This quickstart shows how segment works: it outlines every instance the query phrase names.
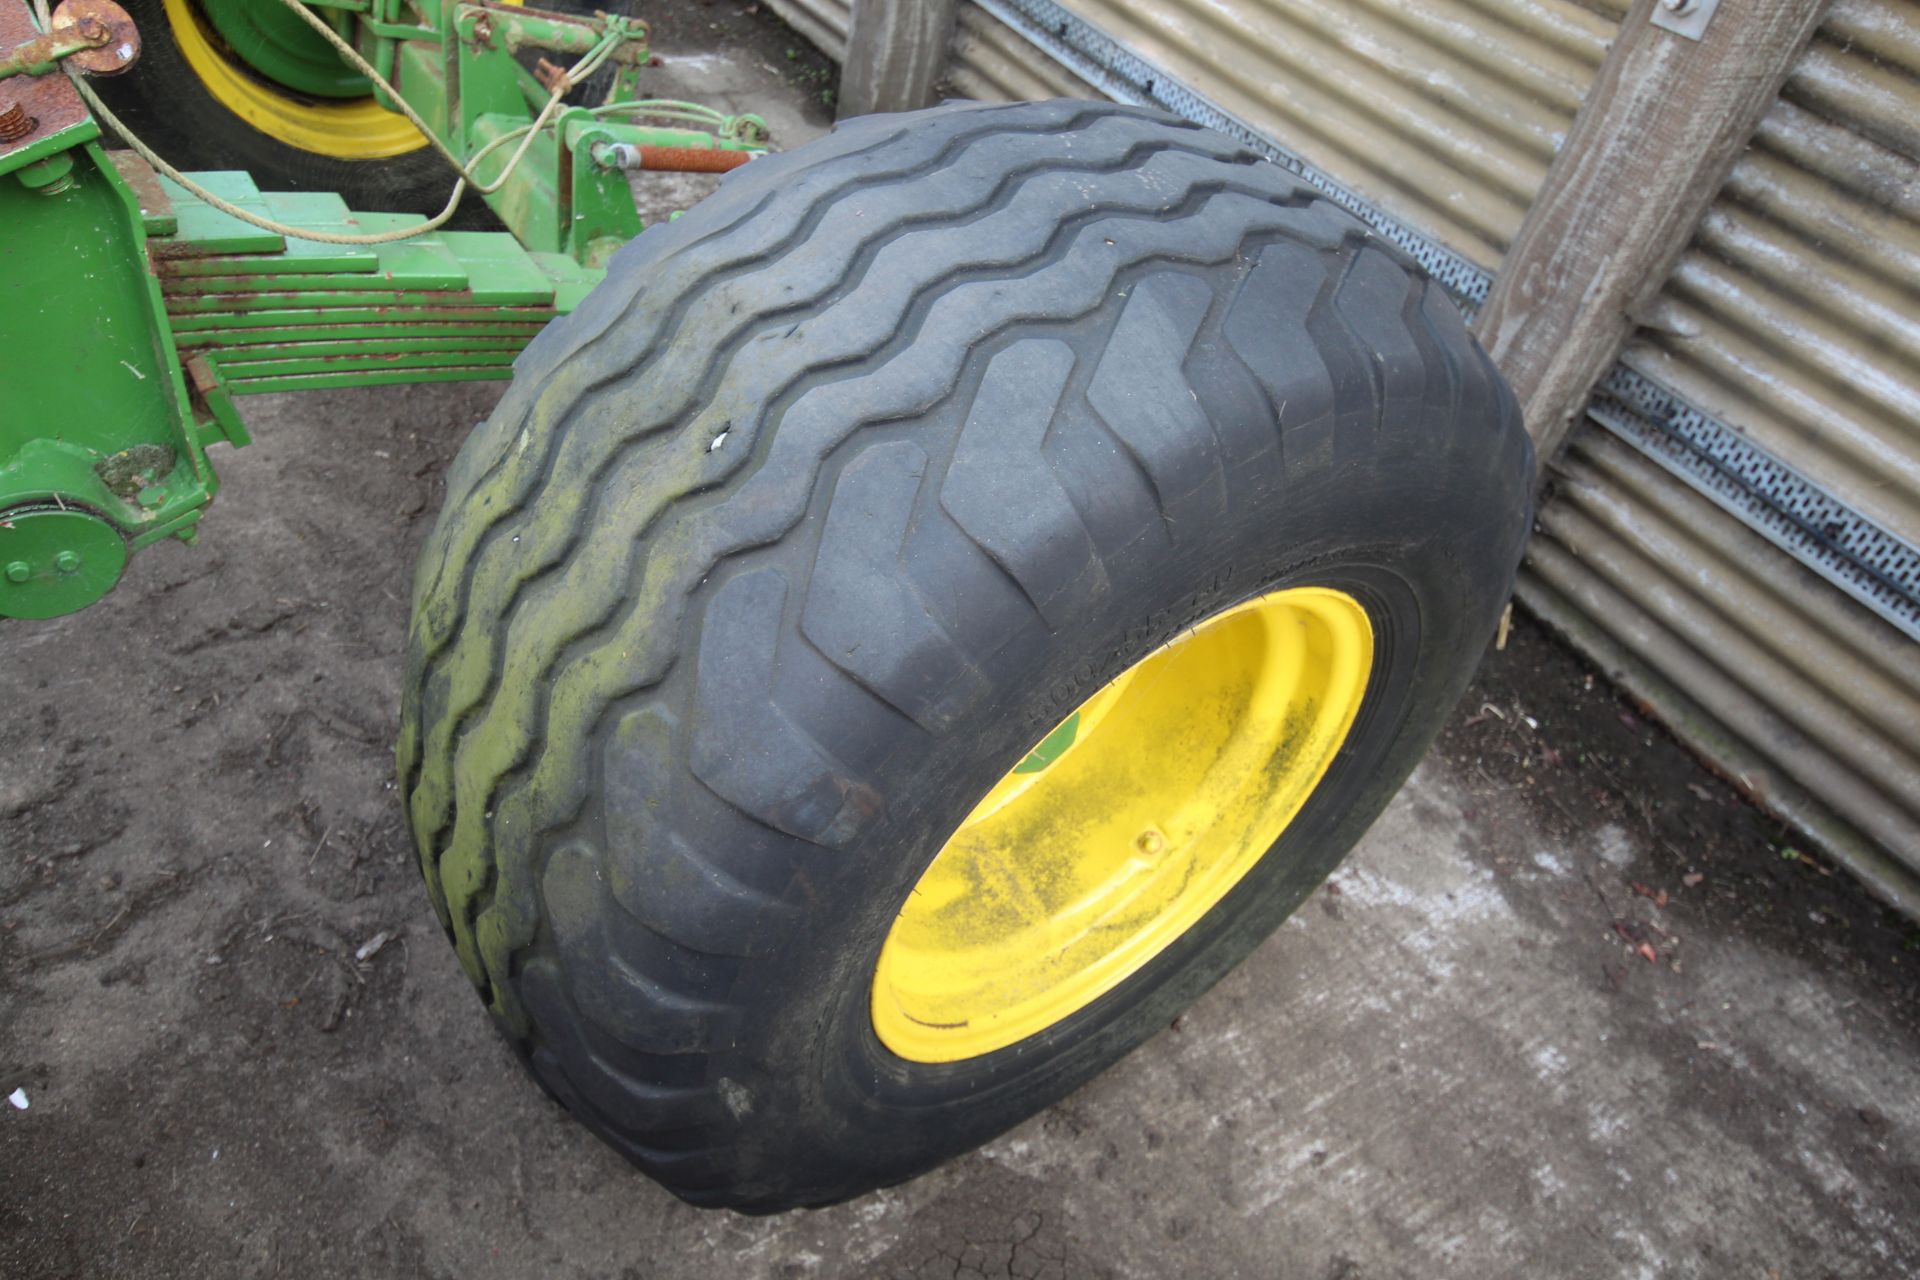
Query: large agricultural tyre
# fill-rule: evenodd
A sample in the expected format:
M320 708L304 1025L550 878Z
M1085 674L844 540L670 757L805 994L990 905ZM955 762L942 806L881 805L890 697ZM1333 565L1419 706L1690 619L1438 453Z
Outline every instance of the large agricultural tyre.
M1162 1028L1290 914L1363 833L1420 758L1473 670L1509 590L1528 522L1531 451L1512 398L1438 286L1358 222L1228 139L1149 110L1067 101L863 118L800 150L746 165L703 205L624 248L598 291L526 349L505 399L462 449L417 572L399 763L410 822L434 902L471 979L545 1088L636 1164L688 1201L761 1212L828 1203L926 1171L1056 1100Z
M376 104L369 81L343 61L333 48L276 0L121 0L143 36L141 57L127 74L92 82L104 101L140 138L176 167L189 170L246 169L264 191L336 191L354 210L438 213L459 175L407 119ZM542 0L540 8L571 12L621 8L611 0ZM479 196L469 196L456 216L458 225L494 225ZM597 74L581 92L604 91L608 78Z

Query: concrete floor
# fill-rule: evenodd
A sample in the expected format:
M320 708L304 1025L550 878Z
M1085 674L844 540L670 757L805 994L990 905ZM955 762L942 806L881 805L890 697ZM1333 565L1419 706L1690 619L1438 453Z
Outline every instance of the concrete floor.
M0 1092L24 1087L31 1109L0 1108L0 1275L612 1277L845 1275L1272 1276L1896 1276L1920 1269L1920 952L1849 882L1794 861L1790 880L1742 879L1746 862L1783 862L1765 838L1718 833L1676 858L1688 806L1742 811L1670 746L1612 719L1603 685L1592 714L1690 791L1647 822L1596 773L1548 805L1505 744L1537 707L1506 686L1475 692L1443 743L1332 883L1265 947L1168 1031L1090 1087L976 1154L915 1183L828 1211L754 1221L684 1208L626 1167L537 1092L490 1030L428 912L396 814L389 758L411 548L425 529L446 455L494 393L468 386L255 401L257 445L221 460L228 483L201 547L144 552L117 593L88 615L7 631L0 731ZM1496 663L1574 684L1578 667L1529 627ZM1548 722L1524 738L1564 744L1583 724ZM348 957L382 933L389 941L362 963Z
M139 555L119 591L88 614L0 633L0 1095L20 1087L30 1108L0 1107L0 1276L782 1277L786 1276L1621 1277L1885 1277L1920 1274L1920 938L1747 809L1529 624L1489 664L1437 749L1334 880L1244 966L1118 1069L984 1149L916 1182L828 1211L757 1220L687 1209L632 1171L540 1095L490 1029L431 918L398 820L390 758L412 554L436 508L445 461L498 391L474 385L264 399L245 404L258 444L218 458L226 486L197 550L170 544ZM766 57L738 88L766 95L784 70Z

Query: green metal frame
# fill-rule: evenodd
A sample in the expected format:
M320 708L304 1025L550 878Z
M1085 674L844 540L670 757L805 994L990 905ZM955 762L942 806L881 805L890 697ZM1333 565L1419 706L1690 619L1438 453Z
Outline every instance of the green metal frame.
M99 127L84 111L45 136L0 146L0 263L10 287L0 311L0 342L8 372L0 390L0 616L43 619L80 609L112 588L130 551L170 536L190 542L219 485L206 448L250 440L234 401L249 394L399 383L509 378L514 355L550 320L569 311L599 280L607 257L643 229L625 173L602 162L611 144L757 152L766 148L766 126L754 115L722 119L713 131L646 126L619 118L649 57L646 24L615 16L566 17L475 0L308 0L332 19L463 162L500 137L532 125L549 92L514 56L524 49L550 50L567 63L615 35L613 91L606 103L557 111L505 185L485 198L509 232L440 231L376 245L339 245L268 232L210 206L130 153L102 150ZM332 193L263 193L245 172L191 174L204 189L249 212L299 230L361 234L421 225L418 215L352 211ZM482 160L478 178L493 178L518 143L504 144ZM39 29L0 11L0 34ZM0 8L27 9L26 0L0 0ZM0 41L0 60L20 40Z

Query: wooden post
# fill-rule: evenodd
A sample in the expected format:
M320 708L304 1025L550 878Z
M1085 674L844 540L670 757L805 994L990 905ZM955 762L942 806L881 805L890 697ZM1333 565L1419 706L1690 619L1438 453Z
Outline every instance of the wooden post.
M913 110L932 104L935 81L946 64L955 23L955 0L854 0L847 49L838 93L837 116L843 119L875 112Z
M1825 11L1828 0L1721 0L1697 40L1651 24L1657 4L1670 20L1694 8L1683 0L1636 0L1544 181L1476 321L1477 333L1520 399L1543 468L1551 459L1630 335L1633 316L1657 295Z

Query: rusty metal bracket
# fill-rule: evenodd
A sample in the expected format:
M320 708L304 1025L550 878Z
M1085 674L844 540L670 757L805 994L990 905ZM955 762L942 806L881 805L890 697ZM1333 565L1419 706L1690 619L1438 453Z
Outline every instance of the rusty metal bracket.
M98 136L100 132L73 86L64 75L47 76L27 75L0 80L0 173L6 173ZM32 45L42 36L25 4L0 4L0 48L13 50Z
M129 14L112 0L66 0L52 16L51 29L14 44L0 59L0 79L22 75L40 77L58 70L64 60L92 75L116 75L132 65L139 53L139 34Z

